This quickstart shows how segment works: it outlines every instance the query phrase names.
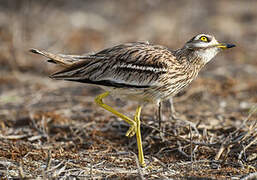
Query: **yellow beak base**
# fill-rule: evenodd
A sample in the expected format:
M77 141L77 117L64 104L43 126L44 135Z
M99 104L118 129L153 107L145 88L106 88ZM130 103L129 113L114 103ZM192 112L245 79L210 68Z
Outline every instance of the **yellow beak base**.
M235 47L237 46L233 44L221 43L216 46L222 49L226 49Z

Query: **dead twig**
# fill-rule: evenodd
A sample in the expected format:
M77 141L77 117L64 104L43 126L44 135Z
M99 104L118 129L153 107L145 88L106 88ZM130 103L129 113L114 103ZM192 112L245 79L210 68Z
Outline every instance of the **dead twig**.
M239 154L238 157L238 159L241 159L242 158L242 154L245 154L246 149L247 149L256 142L257 142L257 135L250 143L245 146Z
M178 140L177 143L179 147L178 146L178 151L183 155L188 158L191 158L189 154L188 156L182 149L182 148L181 144Z
M145 180L144 175L143 177L142 169L141 169L137 155L133 152L130 152L133 154L136 161L137 169L139 177L141 180Z
M192 132L191 125L189 125L190 139L190 147L191 161L192 162L191 166L192 172L194 168L194 165L193 160L194 162L193 155L193 151L192 153L193 149L192 138Z
M223 153L227 146L227 142L229 139L229 137L227 137L223 142L220 147L219 150L214 159L216 160L216 161L220 159L221 154Z
M22 179L26 178L25 177L23 168L23 164L22 161L20 161L18 171L19 169L19 175L21 178Z
M257 179L257 172L253 173L251 173L244 177L239 180L253 180Z
M48 152L47 163L47 167L46 165L45 171L48 171L49 170L51 166L52 158L51 150L49 148Z

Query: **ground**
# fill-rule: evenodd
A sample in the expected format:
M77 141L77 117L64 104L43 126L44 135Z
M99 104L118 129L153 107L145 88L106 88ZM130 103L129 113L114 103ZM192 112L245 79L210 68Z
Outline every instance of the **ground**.
M0 178L30 178L59 179L63 178L94 179L224 179L256 178L257 166L257 62L256 50L257 46L257 5L255 1L194 1L115 1L47 1L0 1L0 8L0 145ZM163 120L160 128L156 114L157 106L149 104L143 108L141 129L145 156L147 167L141 168L138 164L136 138L127 138L125 134L129 126L118 118L94 104L94 98L103 91L96 87L84 84L51 80L47 76L60 67L45 63L45 59L27 52L31 48L37 48L59 53L74 54L96 51L119 43L135 41L146 41L167 46L172 49L180 48L188 39L201 32L212 33L220 42L236 43L237 47L221 53L201 71L198 78L188 87L174 98L174 104L179 120L170 119L169 103L163 102ZM137 103L109 97L104 101L129 117L134 115Z

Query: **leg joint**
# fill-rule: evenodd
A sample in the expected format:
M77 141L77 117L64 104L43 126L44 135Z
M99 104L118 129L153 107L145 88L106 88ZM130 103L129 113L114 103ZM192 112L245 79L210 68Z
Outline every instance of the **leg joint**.
M104 98L109 95L109 92L108 91L99 95L95 98L95 102L100 105L104 104L102 100Z

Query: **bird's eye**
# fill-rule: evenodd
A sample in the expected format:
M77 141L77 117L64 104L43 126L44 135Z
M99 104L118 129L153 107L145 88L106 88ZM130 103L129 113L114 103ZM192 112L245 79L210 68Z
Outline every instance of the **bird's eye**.
M209 41L208 40L206 36L202 36L200 39L201 41L205 42Z

